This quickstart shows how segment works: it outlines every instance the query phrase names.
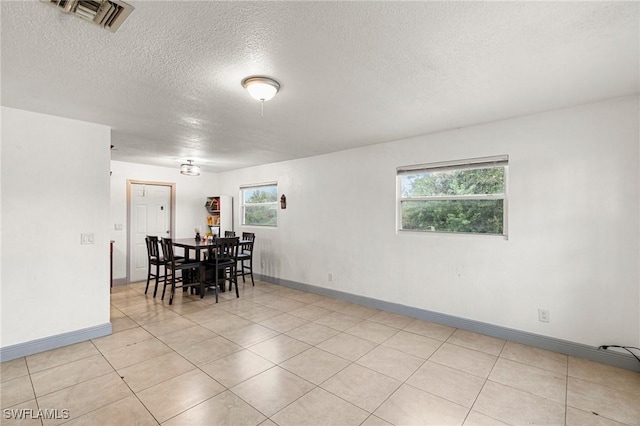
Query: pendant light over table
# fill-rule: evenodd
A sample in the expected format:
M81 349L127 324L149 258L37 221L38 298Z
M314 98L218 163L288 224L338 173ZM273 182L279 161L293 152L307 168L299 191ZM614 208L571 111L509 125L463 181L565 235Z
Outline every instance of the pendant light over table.
M191 176L199 176L200 174L200 166L194 165L192 160L187 160L189 164L181 164L180 169L180 173L184 175Z

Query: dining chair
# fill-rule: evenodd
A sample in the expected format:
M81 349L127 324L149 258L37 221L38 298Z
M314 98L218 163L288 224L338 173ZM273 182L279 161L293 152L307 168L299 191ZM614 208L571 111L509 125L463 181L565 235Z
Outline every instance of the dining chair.
M243 232L242 237L243 242L240 246L238 254L238 260L240 263L236 273L237 276L242 276L243 282L245 282L245 275L250 275L253 287L255 286L252 266L255 237L255 233Z
M236 235L235 231L225 231L224 235L225 237L226 238L235 237Z
M239 295L236 272L239 237L230 237L228 238L218 238L214 240L213 244L208 247L208 253L207 260L200 263L200 279L201 297L203 297L205 289L209 287L214 287L215 291L216 303L218 302L218 287L220 286L224 289L228 280L229 284L229 292L235 283L236 298L240 296Z
M176 288L200 287L201 295L203 291L200 281L195 278L201 262L196 261L178 261L174 254L172 238L161 238L161 245L164 259L166 262L165 268L166 274L161 300L164 300L165 293L167 285L171 285L169 304L171 306ZM180 272L180 277L177 276L176 272ZM177 283L181 283L181 286L176 286Z
M166 262L159 252L159 241L157 236L146 235L145 240L148 257L148 272L147 281L145 289L145 294L147 294L150 281L153 278L155 282L153 297L156 297L158 286L160 282L165 282L167 277L166 272ZM163 276L160 275L160 268L163 267Z

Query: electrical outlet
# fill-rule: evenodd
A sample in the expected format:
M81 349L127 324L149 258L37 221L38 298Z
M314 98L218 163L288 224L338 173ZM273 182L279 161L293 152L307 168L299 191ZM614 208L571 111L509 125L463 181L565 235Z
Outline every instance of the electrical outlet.
M328 275L328 280L330 283L333 279L333 276L331 272L329 272Z
M81 244L94 244L94 234L92 233L81 233Z
M123 224L114 224L114 230L119 231L123 230Z
M542 309L538 309L538 314L540 323L541 322L546 322L546 323L550 322L549 310Z

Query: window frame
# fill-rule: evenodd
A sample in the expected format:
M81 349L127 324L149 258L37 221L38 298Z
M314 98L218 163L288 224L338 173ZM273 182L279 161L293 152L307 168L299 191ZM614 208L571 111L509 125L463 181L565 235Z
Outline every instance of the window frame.
M277 197L278 191L278 181L269 182L243 185L239 186L240 210L240 226L250 227L278 228L278 201ZM267 224L254 224L246 223L246 206L265 206L269 207L274 206L276 222L275 225ZM276 187L276 199L274 202L260 203L245 203L245 191L250 190L254 190L263 187Z
M492 156L430 163L396 167L396 233L405 233L476 236L493 237L508 239L508 193L509 155L504 155ZM403 229L402 205L403 201L447 201L449 200L503 200L503 216L502 221L503 225L501 234L489 233L444 231L421 229ZM403 197L402 176L413 173L455 170L483 169L502 166L504 170L503 176L504 190L502 194L444 195L432 196Z

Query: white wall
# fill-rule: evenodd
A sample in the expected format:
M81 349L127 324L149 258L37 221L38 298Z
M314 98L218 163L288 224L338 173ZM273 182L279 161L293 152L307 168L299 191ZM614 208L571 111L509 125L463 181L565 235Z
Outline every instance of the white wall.
M109 230L110 239L114 240L114 282L124 282L127 271L127 180L131 180L170 183L176 183L175 238L193 237L194 226L200 225L203 231L207 229L206 224L207 211L204 206L207 196L219 195L217 175L212 173L203 173L199 176L184 176L179 173L179 164L174 168L168 168L116 161L111 161L111 182ZM122 230L115 230L116 224L122 224Z
M316 157L262 166L220 174L221 192L235 194L236 212L239 185L278 180L279 192L287 195L288 209L279 211L278 229L239 227L236 214L236 230L257 232L255 269L266 275L327 288L594 346L612 342L637 346L640 342L640 281L639 270L640 198L639 101L633 97L480 125ZM509 154L509 240L498 237L402 233L396 233L396 166L487 156ZM550 323L538 322L538 308L550 310Z
M0 345L4 347L109 323L109 237L107 223L109 212L109 159L110 129L104 126L8 108L2 106L2 274L0 302L2 319ZM94 233L94 244L80 245L81 233Z

